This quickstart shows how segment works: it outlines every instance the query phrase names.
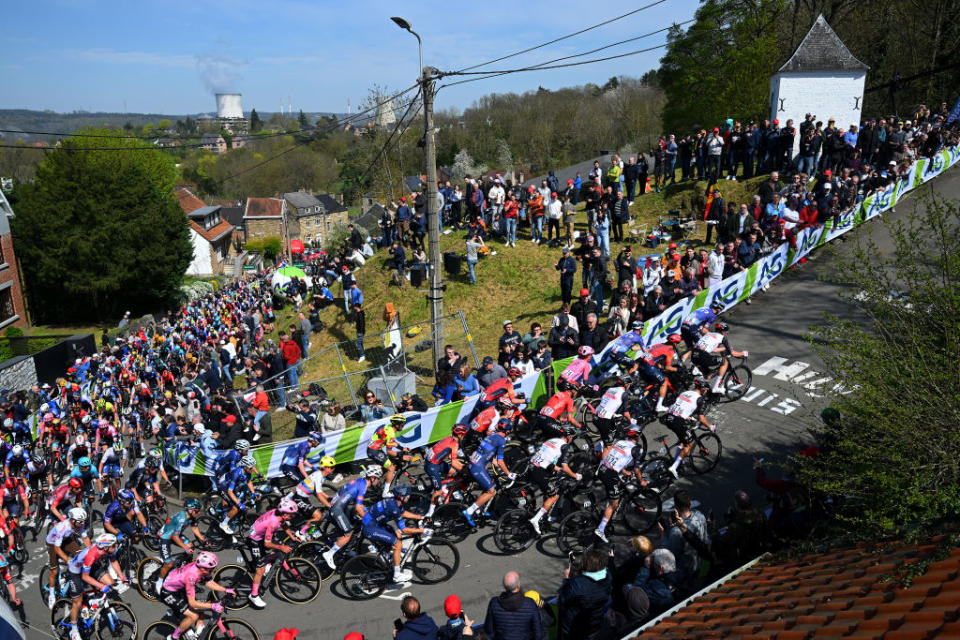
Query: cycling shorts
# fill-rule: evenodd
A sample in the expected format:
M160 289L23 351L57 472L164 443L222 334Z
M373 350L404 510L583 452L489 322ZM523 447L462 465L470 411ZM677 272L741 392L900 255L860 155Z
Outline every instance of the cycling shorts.
M478 465L471 464L469 468L470 472L473 477L484 491L488 491L494 488L495 484L486 468Z
M559 437L563 435L563 426L559 421L554 418L540 414L539 417L539 426L545 437L547 439L555 437Z
M394 545L397 540L396 536L392 531L373 522L363 526L363 533L364 537L371 541L380 543L389 546Z
M136 527L130 520L125 520L119 523L115 523L111 522L112 525L125 536L131 536L136 535L137 531Z
M253 540L249 538L245 538L245 543L250 553L253 566L257 568L265 566L271 561L274 554L269 552L274 550L268 550L265 546L264 541Z
M697 327L684 324L685 325L681 325L681 336L688 350L692 350L701 336Z
M282 464L279 469L283 475L295 483L301 482L304 478L304 477L297 465Z
M103 471L101 475L103 477L120 478L123 474L122 469L120 465L112 464L104 465Z
M693 435L686 420L678 416L668 413L661 418L661 422L671 430L676 435L680 442L684 445L690 444L693 440Z
M67 571L67 578L68 586L66 596L75 599L81 597L86 585L82 579L82 574L69 571Z
M167 591L166 589L161 589L160 600L171 609L179 616L183 616L189 608L188 602L184 590L180 590L176 592Z
M41 491L43 486L45 485L46 477L45 472L40 474L27 476L27 481L31 492L36 492Z
M367 453L367 457L383 467L389 467L391 463L387 454L381 449L372 449L368 448Z
M691 360L703 373L707 373L723 364L725 358L720 354L707 352L696 348L692 353Z
M449 465L445 463L434 464L428 462L424 464L424 469L431 481L432 488L435 492L441 489L443 477L445 476L449 469Z
M309 518L317 508L310 502L309 498L302 496L295 492L293 492L291 499L298 507L297 515L304 517Z
M174 560L171 548L172 543L170 539L159 538L159 552L160 558L163 564L172 564Z
M347 534L351 532L353 528L350 518L345 511L343 504L333 503L330 509L329 513L335 524L342 534Z
M665 379L663 373L658 368L653 365L643 361L638 361L638 374L649 384L662 385Z
M15 517L19 516L21 510L21 506L19 500L16 500L11 502L4 502L2 506L3 509L6 510L10 517Z
M528 476L530 480L540 488L544 496L550 497L559 494L559 484L557 481L558 474L553 470L545 469L532 464L528 469Z
M617 500L622 496L623 488L619 473L604 466L599 470L599 476L603 484L605 490L606 496L609 500Z

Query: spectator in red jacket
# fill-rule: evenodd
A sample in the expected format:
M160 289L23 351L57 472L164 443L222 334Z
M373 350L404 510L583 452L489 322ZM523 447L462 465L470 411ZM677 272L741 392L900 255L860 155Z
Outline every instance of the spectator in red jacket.
M281 351L286 368L286 374L288 386L296 388L299 384L299 380L297 370L297 366L301 357L301 348L296 342L289 337L287 333L282 331L278 334L281 341Z

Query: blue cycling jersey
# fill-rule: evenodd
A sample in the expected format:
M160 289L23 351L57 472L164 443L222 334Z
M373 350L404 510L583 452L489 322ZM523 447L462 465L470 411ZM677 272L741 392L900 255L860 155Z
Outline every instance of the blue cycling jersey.
M117 499L111 503L107 508L104 514L104 521L109 522L115 526L129 521L128 512L132 510L135 513L139 511L135 501L132 507L127 508L123 507Z
M716 314L712 309L708 308L702 308L695 311L683 321L683 325L687 327L699 327L704 325L713 323L716 319Z
M79 478L86 482L94 479L95 473L92 467L85 472L80 469L79 465L77 465L71 470L70 477L73 478Z
M316 447L311 447L308 441L304 441L292 446L288 447L284 453L281 464L294 466L298 464L300 460L305 460L312 464L317 465L324 454L324 448L322 443Z
M237 489L244 486L249 482L251 477L249 473L241 467L237 467L221 479L219 487L223 491L233 490L236 494Z
M401 528L403 527L401 517L404 511L404 509L395 498L388 498L380 501L373 505L366 513L362 521L365 526L374 523L379 526L383 526L391 521L397 521Z
M497 432L495 432L486 436L470 457L470 463L477 466L486 467L495 456L497 460L503 460L504 448L506 441L503 435Z
M18 455L11 450L6 456L5 461L6 465L16 464L20 463L21 464L27 461L26 455L22 452Z
M237 450L229 450L220 455L216 460L215 473L216 476L222 476L236 467L242 456Z
M638 345L642 347L643 341L643 335L635 331L630 331L617 338L610 350L611 352L618 353L625 353L633 349Z
M363 504L366 488L367 490L367 480L364 478L356 478L348 483L340 489L334 499L334 503L338 504L347 505L354 503Z

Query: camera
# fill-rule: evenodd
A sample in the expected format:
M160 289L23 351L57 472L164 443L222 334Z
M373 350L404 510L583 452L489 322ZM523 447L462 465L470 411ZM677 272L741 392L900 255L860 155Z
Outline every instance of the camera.
M395 630L399 632L403 629L404 625L401 619L399 618L395 618L397 619L394 619L393 623Z

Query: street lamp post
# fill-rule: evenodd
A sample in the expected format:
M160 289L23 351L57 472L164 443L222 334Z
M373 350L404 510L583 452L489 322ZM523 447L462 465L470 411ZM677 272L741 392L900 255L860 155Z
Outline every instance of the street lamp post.
M425 130L424 146L427 186L427 218L431 272L429 301L431 309L433 366L435 371L439 361L444 352L443 307L443 288L441 276L440 227L440 212L437 205L438 187L436 165L435 136L433 120L433 98L434 91L433 76L435 69L423 66L422 49L422 41L419 35L411 29L410 23L401 17L392 17L391 20L401 28L409 32L417 38L421 73L420 81L423 101Z

